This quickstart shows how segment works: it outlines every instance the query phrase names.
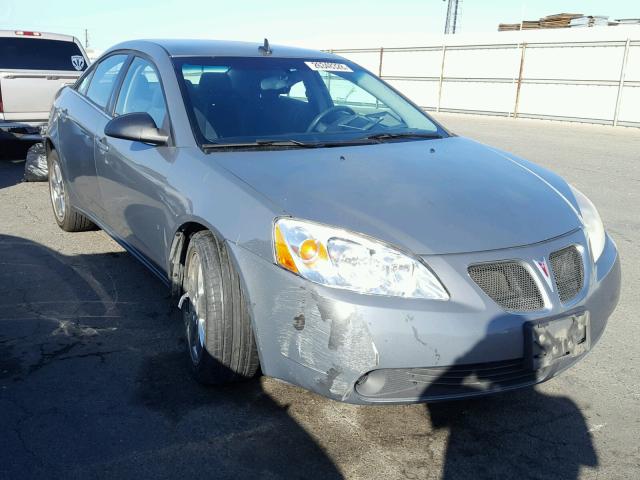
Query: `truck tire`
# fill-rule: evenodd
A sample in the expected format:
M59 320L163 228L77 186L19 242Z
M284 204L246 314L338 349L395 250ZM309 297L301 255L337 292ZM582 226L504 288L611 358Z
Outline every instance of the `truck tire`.
M52 149L47 156L47 160L49 175L49 183L50 197L55 220L61 229L68 232L75 232L86 231L96 229L95 224L82 214L77 211L71 204L58 156L56 151Z
M259 366L258 354L245 299L241 288L239 276L228 254L225 244L217 239L210 231L199 231L192 235L187 249L183 282L184 297L181 305L186 333L188 356L194 377L201 383L210 384L225 384L249 379L254 376Z

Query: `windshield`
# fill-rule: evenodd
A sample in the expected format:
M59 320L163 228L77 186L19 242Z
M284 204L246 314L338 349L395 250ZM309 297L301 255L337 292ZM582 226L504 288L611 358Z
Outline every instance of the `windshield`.
M341 61L334 63L310 59L259 57L225 58L199 58L174 58L176 69L181 80L184 99L197 138L204 145L239 145L256 143L325 144L356 143L363 140L431 138L447 135L428 116L374 76L351 62Z

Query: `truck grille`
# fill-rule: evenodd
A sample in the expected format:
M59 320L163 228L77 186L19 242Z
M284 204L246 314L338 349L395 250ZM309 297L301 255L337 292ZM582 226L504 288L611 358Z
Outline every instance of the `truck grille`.
M552 253L549 258L554 277L555 282L560 300L564 303L575 298L582 288L584 281L584 269L581 255L576 246L572 245Z
M473 265L468 268L468 273L477 285L500 306L507 310L518 311L534 311L543 308L544 301L535 281L527 269L519 263L514 261L501 262Z

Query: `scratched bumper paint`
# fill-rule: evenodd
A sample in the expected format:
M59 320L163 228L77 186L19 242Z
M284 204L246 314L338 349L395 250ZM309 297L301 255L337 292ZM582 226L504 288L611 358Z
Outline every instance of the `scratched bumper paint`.
M507 313L468 281L461 282L470 263L508 258L540 258L543 252L554 251L570 243L582 243L586 240L582 231L577 231L557 239L530 247L469 254L460 254L427 258L430 265L450 290L451 299L447 302L364 295L314 284L284 270L239 246L230 244L248 298L263 373L298 385L330 398L351 403L365 404L374 402L358 394L356 384L362 376L374 370L436 367L500 361L524 357L523 326L525 322L546 317L554 317L578 308L590 310L592 347L601 336L609 316L617 303L620 286L619 261L614 243L609 239L598 264L586 274L587 288L570 308L556 303L542 312L530 314ZM393 403L423 401L426 398L398 398ZM540 380L547 380L559 371Z

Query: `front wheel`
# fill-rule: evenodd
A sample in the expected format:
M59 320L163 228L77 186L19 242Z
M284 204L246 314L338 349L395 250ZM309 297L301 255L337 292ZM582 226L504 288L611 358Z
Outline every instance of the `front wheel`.
M74 209L70 202L67 188L63 177L58 155L55 150L51 150L47 156L48 169L49 173L49 183L50 197L55 219L60 228L68 232L75 232L91 230L97 228L88 218Z
M185 323L188 355L194 376L199 382L209 384L219 384L235 382L251 378L255 375L259 365L257 351L248 311L238 275L224 245L209 230L196 233L191 237L186 256L183 286L186 302L182 307L183 317Z

